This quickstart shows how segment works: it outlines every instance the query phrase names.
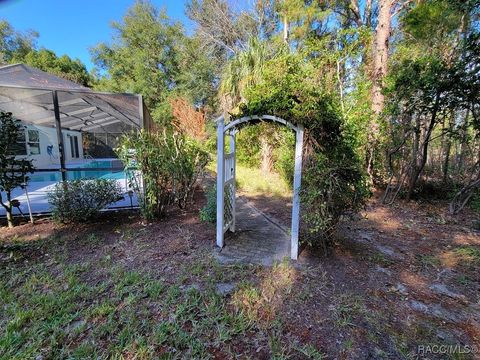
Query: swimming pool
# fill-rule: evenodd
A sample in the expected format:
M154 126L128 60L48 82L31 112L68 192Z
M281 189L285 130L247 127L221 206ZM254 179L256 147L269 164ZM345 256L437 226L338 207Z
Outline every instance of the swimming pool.
M97 160L77 166L78 168L87 169L93 169L91 170L77 170L74 168L67 169L66 174L67 180L90 179L107 179L120 180L125 179L126 175L122 169L118 168L119 160L115 159L111 160ZM29 182L58 182L62 180L61 172L57 171L49 171L43 172L36 172L29 176ZM109 168L113 170L104 170ZM102 170L94 170L96 169L104 169ZM118 166L115 169L114 166Z
M90 179L109 179L120 180L125 179L126 176L124 171L101 171L93 170L91 171L67 170L67 180ZM29 182L58 182L62 179L61 175L59 171L54 171L50 172L37 172L29 176Z

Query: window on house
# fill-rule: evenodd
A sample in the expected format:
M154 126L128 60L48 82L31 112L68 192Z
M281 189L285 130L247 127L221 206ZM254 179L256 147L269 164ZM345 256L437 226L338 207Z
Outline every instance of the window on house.
M39 131L35 130L28 130L28 144L29 154L32 155L36 155L40 154L40 142Z
M27 155L26 135L25 131L22 129L18 134L17 140L13 147L13 155Z

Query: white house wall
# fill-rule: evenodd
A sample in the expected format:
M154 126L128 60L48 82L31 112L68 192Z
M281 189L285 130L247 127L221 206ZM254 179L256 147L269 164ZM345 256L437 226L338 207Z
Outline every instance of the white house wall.
M60 163L56 128L29 124L25 124L25 131L31 130L35 130L39 132L40 154L35 155L19 156L23 158L32 159L34 167L39 169L58 168L60 167ZM63 138L65 149L65 161L66 165L76 162L79 162L83 157L82 132L62 129ZM79 159L74 159L71 156L71 148L69 136L78 136ZM52 156L48 154L47 148L49 145L53 145ZM29 152L28 145L27 147L27 153Z

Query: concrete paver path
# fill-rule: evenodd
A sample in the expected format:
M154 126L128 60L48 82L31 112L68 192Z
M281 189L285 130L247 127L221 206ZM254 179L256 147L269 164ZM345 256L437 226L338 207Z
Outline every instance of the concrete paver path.
M239 197L236 201L236 229L235 233L227 232L225 235L225 245L223 249L216 249L216 258L222 263L233 263L237 262L261 264L268 266L272 265L276 261L281 261L285 257L289 258L290 254L290 236L285 228L281 227L278 223L257 209L244 198Z

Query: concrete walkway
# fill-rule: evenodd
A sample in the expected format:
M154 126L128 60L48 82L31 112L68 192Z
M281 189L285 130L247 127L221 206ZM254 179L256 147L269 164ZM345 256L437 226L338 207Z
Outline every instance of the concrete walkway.
M274 219L271 219L257 209L244 198L237 198L236 203L237 214L236 221L236 229L235 233L227 232L225 235L225 245L223 249L217 249L215 253L218 260L222 263L233 263L237 262L261 264L266 266L270 266L276 261L281 261L285 257L290 258L290 237L288 230L279 225Z

